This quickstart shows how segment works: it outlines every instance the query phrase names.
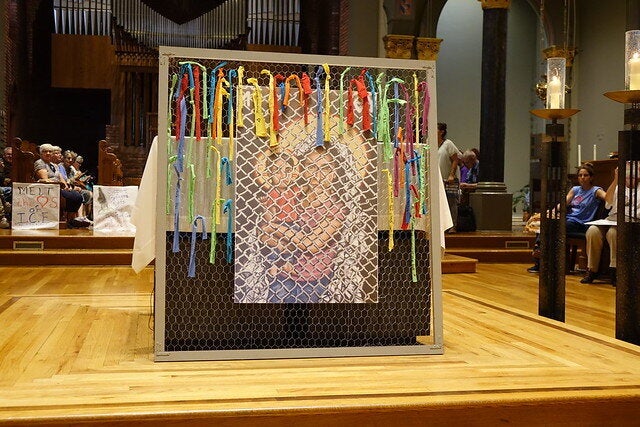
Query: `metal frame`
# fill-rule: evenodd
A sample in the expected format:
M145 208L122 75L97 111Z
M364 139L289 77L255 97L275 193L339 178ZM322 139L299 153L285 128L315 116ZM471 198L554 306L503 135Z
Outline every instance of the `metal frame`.
M438 187L441 178L438 170L437 149L430 152L429 175L429 197L427 233L430 237L431 321L430 330L432 341L421 345L395 346L302 348L294 349L263 349L165 352L164 348L165 336L165 322L166 226L164 209L167 178L166 173L158 173L157 180L156 245L154 310L155 316L154 352L156 361L219 360L244 359L293 358L352 356L431 354L443 354L442 284L441 279L441 243L439 209L440 204ZM296 64L320 64L327 63L331 66L352 66L378 68L425 70L431 87L431 107L429 113L429 133L428 144L437 148L436 113L437 98L435 88L435 61L399 60L395 59L308 55L201 49L172 47L159 47L159 106L158 129L167 129L167 120L169 77L169 58L174 57L200 59L212 59L254 62L274 62ZM159 131L158 140L158 171L163 171L167 162L167 133Z

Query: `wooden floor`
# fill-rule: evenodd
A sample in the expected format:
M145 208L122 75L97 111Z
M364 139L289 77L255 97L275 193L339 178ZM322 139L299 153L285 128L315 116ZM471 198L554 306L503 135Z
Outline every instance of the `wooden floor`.
M608 285L580 285L578 276L567 276L567 325L537 317L537 276L525 273L526 264L480 264L475 274L444 275L444 355L209 362L153 362L151 314L153 277L150 267L137 276L127 267L0 267L0 425L88 425L95 421L110 425L268 426L283 425L436 425L640 425L640 348L613 339L614 289Z

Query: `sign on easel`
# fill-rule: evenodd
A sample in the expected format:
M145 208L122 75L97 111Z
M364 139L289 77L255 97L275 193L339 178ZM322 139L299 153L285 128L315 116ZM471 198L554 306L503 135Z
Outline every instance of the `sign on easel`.
M12 208L12 230L19 230L46 229L58 229L60 217L60 187L58 184L28 183L13 183Z
M94 185L93 191L94 231L103 232L114 232L135 235L136 228L131 221L131 215L137 196L138 190L138 186L104 186Z

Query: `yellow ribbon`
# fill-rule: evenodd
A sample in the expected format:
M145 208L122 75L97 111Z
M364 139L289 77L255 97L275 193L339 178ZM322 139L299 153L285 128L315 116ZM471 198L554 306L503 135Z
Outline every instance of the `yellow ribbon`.
M329 83L330 77L330 70L328 64L324 63L322 66L325 72L325 76L324 103L325 103L323 111L324 116L323 123L323 130L324 142L330 142L330 98L329 100L330 87Z
M215 116L216 132L215 136L217 145L222 145L222 135L223 137L222 124L223 100L225 96L229 97L229 93L223 86L229 87L229 83L224 77L219 74L219 78L217 82L215 95L214 106Z
M300 105L302 108L304 105L304 93L302 87L301 81L298 75L293 74L286 78L285 83L285 94L283 102L283 105L288 107L290 98L290 81L295 80L297 87L299 91Z
M239 66L237 70L238 76L237 88L236 95L236 108L237 126L245 128L244 122L243 111L242 106L243 108L243 88L244 70L244 66Z
M221 155L218 149L213 145L211 145L210 148L212 150L217 154L216 165L216 181L215 198L214 203L218 204L220 200L221 188ZM220 209L215 209L215 224L220 224ZM215 227L211 227L214 229L215 231Z
M258 83L256 78L249 78L246 82L254 86L254 91L253 95L254 103L254 116L255 130L256 136L260 137L264 137L268 136L268 134L264 117L262 110L262 104L261 89Z
M393 189L393 185L391 172L387 169L383 169L382 172L386 173L387 177L388 204L388 216L389 240L388 251L391 251L394 247L394 210Z
M269 77L269 102L270 120L269 133L270 139L269 146L273 147L278 145L277 135L274 122L276 105L275 104L275 81L273 76L269 70L263 69L260 74L267 74Z

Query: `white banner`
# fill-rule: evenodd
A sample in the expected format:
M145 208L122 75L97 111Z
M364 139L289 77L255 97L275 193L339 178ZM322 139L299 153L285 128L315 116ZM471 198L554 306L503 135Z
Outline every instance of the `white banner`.
M60 205L60 187L58 184L22 183L13 183L12 206L12 229L17 230L46 229L59 229Z
M93 188L94 231L101 232L116 232L131 235L135 235L136 228L131 221L131 216L137 196L138 190L138 186L103 186L95 185ZM155 219L149 218L149 222Z

